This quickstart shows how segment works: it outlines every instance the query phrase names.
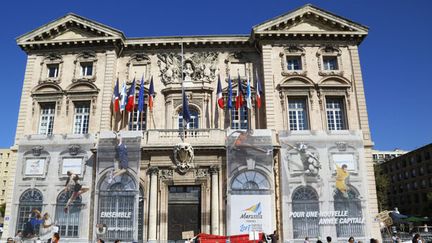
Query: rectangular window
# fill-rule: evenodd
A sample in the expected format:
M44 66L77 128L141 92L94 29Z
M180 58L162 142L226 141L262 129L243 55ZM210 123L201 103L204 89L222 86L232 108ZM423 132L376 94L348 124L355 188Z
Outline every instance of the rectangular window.
M39 134L50 135L53 133L53 128L55 112L55 103L45 103L40 105L41 109L40 116L39 130Z
M301 57L299 56L288 56L287 59L287 66L288 70L292 71L293 70L302 70L302 66Z
M132 131L146 130L146 114L147 106L145 103L143 112L138 112L137 107L135 109L129 118L129 130Z
M248 129L248 108L244 106L243 106L238 110L234 108L231 111L231 129ZM235 107L235 103L234 101L233 107Z
M48 78L57 78L59 73L59 64L48 64L47 66L48 74L47 72Z
M89 102L76 102L75 104L74 117L74 134L87 134L88 132L89 122L90 110L90 106Z
M347 129L346 125L343 98L327 98L326 101L326 109L327 117L328 129L331 130L343 130Z
M288 108L289 124L290 130L308 130L308 119L306 98L288 98Z
M84 77L88 77L93 75L93 63L91 62L84 62L80 64L81 66L81 76Z
M338 66L337 57L335 56L323 56L323 60L324 70L338 70Z

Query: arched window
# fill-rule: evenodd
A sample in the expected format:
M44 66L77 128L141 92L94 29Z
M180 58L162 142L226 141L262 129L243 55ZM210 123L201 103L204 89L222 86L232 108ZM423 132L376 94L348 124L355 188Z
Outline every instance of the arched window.
M81 195L71 204L67 213L64 212L64 207L66 206L67 202L71 196L72 192L62 191L57 198L56 211L55 217L59 228L59 233L61 237L70 238L74 238L79 236L80 214L82 205L82 200Z
M22 230L24 229L24 225L29 219L32 213L32 210L35 209L39 210L41 212L42 210L43 204L43 198L42 194L39 190L35 189L29 189L22 194L19 201L18 217L17 230ZM38 227L34 230L37 232L39 231L39 227Z
M270 184L268 180L265 175L262 174L262 173L255 170L247 170L240 173L234 178L232 182L231 187L232 190L247 191L252 191L269 190L270 188Z
M108 182L108 177L105 177L100 185L98 223L107 225L107 231L104 237L106 240L111 241L118 239L122 241L134 241L135 219L137 215L135 207L137 191L136 181L128 174L123 174L123 175L115 177L111 183Z
M191 119L185 126L186 129L198 129L199 127L199 112L193 107L189 106L189 108ZM180 109L178 115L178 126L179 128L183 127L183 113L182 109Z
M347 218L353 219L357 219L361 221L363 220L362 211L361 201L359 198L359 194L357 190L352 186L348 186L348 190L347 193L348 197L345 196L336 189L334 196L334 211L340 211L347 212ZM348 224L342 220L338 220L336 227L337 237L351 237L349 236L359 237L364 236L364 222L352 222Z
M320 235L319 226L319 206L318 195L314 189L308 186L300 186L293 192L292 199L293 228L294 239L302 239L308 236L316 236Z

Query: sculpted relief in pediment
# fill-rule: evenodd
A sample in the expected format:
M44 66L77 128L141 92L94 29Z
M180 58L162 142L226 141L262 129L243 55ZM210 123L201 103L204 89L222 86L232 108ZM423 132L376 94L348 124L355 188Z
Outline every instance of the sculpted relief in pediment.
M181 56L176 53L163 53L157 55L158 59L158 65L162 82L166 85L172 83L181 82L182 79L187 82L188 81L213 82L216 78L217 60L219 53L215 52L209 52L201 53L196 52L188 55L184 57L183 66L183 70L181 64Z

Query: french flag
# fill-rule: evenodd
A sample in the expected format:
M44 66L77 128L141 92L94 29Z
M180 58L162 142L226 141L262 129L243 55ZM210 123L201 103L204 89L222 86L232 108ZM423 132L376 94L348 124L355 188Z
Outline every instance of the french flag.
M135 79L134 79L131 86L128 91L127 98L128 96L127 100L126 109L128 112L132 112L134 110L135 102Z
M256 73L257 80L256 85L256 102L258 110L260 107L261 109L261 102L262 104L261 97L262 90L259 78L258 73Z
M154 92L153 77L152 75L149 87L148 103L149 109L151 112L153 109Z
M241 82L240 75L238 75L238 88L236 96L236 101L235 106L236 110L240 109L243 104L243 93L242 86Z
M120 100L119 85L119 81L117 78L116 84L114 88L114 90L112 99L113 105L113 109L114 113L116 113L120 111L120 103L119 98Z
M221 84L220 75L218 75L218 79L217 94L217 101L220 108L223 109L224 107L224 102L222 93L222 89Z

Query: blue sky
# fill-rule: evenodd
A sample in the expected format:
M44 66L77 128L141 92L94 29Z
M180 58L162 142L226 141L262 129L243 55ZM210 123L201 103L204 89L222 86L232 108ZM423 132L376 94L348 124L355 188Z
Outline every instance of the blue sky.
M334 13L370 27L369 35L360 47L360 54L372 137L377 149L390 149L399 148L411 150L432 142L432 85L431 74L427 72L432 70L432 20L430 16L432 1L428 0L407 1L403 0L388 1L356 0L330 0L314 1L292 0L279 1L249 0L230 0L206 1L202 0L162 1L122 1L56 0L48 1L8 1L3 3L0 12L0 20L2 24L2 31L0 37L0 70L3 75L0 78L4 93L0 96L0 100L3 105L3 117L0 129L0 147L8 147L13 144L26 59L26 54L16 46L15 38L69 12L73 12L121 30L129 37L180 35L233 34L249 34L252 26L306 4L310 3Z

